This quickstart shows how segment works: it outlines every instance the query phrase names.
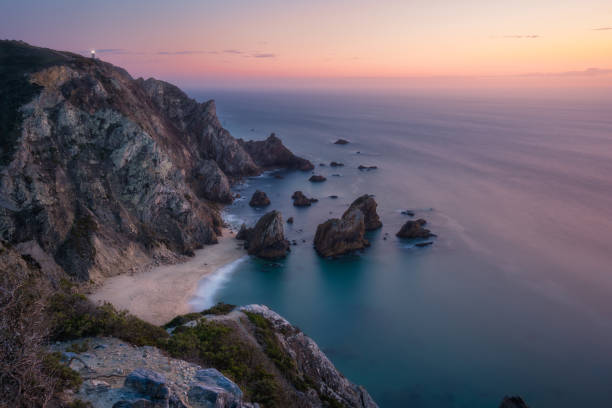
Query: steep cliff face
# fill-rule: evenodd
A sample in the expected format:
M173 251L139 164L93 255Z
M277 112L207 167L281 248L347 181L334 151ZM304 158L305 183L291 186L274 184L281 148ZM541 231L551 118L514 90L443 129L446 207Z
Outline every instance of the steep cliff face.
M155 79L132 79L126 71L104 62L68 53L33 47L21 42L0 41L0 120L3 132L0 147L0 238L13 243L30 242L52 256L56 263L72 276L81 280L98 279L156 260L172 260L206 244L215 243L222 224L216 202L231 202L230 182L241 177L260 173L262 169L218 121L213 101L199 103L189 98L175 86Z

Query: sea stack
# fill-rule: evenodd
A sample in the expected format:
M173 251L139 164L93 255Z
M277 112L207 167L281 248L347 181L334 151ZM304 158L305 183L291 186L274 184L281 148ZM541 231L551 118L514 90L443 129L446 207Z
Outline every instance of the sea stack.
M324 223L319 225L315 234L314 243L315 248L318 254L324 257L334 257L362 249L370 245L365 236L365 217L362 211L357 208L350 208L344 214L341 219L336 218L330 219Z
M238 143L253 159L258 166L265 169L280 168L296 169L303 171L309 171L314 169L314 165L309 161L295 155L283 145L282 141L273 133L268 138L263 141L245 141L238 138Z
M349 208L347 212L354 208L359 209L364 215L365 229L369 231L371 230L375 230L382 227L382 223L377 212L377 203L372 195L365 194L354 201Z
M261 190L256 190L251 199L249 203L250 207L264 207L270 205L270 201L265 192L259 191Z
M247 228L243 225L236 238L245 240L245 247L250 255L254 255L260 258L273 260L284 258L289 250L289 241L285 239L283 225L283 221L281 213L277 211L271 211L262 216L253 228Z
M306 197L302 192L303 191L295 191L291 198L295 201L293 201L293 205L297 207L305 207L309 206L313 203L318 201L318 199L310 198Z
M423 219L418 219L416 220L410 220L406 222L396 234L397 237L409 239L435 237L436 235L432 233L429 229L424 228L424 225L426 225L426 221Z

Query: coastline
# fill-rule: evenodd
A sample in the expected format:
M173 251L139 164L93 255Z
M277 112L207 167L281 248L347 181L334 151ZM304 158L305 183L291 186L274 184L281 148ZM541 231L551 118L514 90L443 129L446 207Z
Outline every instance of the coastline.
M200 280L204 277L212 274L224 266L233 262L246 255L237 245L237 241L234 239L235 233L228 228L224 228L217 244L206 246L202 249L196 251L193 257L182 263L157 266L147 271L131 275L120 275L107 279L104 284L88 295L89 299L95 303L109 302L119 310L126 310L132 314L152 324L163 325L176 316L193 311L189 301L197 292Z

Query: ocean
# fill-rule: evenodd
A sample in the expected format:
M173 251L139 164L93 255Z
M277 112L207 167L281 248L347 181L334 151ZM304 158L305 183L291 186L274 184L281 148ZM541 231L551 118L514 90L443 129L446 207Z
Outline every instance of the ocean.
M218 301L235 304L264 303L312 337L347 378L366 387L381 407L496 407L504 395L521 395L531 407L608 407L612 397L612 99L505 95L452 94L300 91L288 92L225 91L213 89L189 92L197 100L215 99L221 122L236 137L261 140L274 131L293 152L314 162L316 173L328 177L325 183L309 183L310 173L281 171L249 179L234 188L243 197L225 209L225 218L235 226L254 223L262 214L275 208L296 221L284 228L287 237L298 242L284 261L272 262L245 257L201 283L195 304L202 309ZM384 228L368 234L370 249L336 260L321 259L311 245L317 225L332 217L339 217L354 199L366 193L375 195ZM408 218L401 210L413 210L438 236L431 247L419 248L394 236ZM264 210L250 208L247 201L256 189L265 191L273 203ZM290 197L296 189L320 200L308 208L294 208ZM359 171L358 165L377 166L377 170ZM343 146L333 144L340 137L351 142ZM344 167L329 167L330 161L344 162Z

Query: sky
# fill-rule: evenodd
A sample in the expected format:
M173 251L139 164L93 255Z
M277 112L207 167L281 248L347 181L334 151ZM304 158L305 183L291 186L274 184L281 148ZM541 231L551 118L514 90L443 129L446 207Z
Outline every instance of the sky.
M154 77L172 81L184 86L207 85L211 83L240 86L249 84L298 86L344 84L348 86L395 86L404 82L434 87L476 83L537 86L573 86L612 87L612 0L516 0L500 2L487 0L306 0L174 0L107 0L98 2L82 0L0 0L0 38L23 40L31 44L86 54L96 48L98 57L127 69L133 76Z

